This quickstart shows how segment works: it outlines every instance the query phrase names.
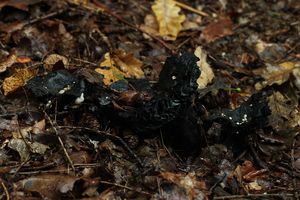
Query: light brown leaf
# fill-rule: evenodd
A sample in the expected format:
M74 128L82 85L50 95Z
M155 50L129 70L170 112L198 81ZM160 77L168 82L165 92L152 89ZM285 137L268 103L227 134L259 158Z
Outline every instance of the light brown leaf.
M183 188L184 188L189 196L190 199L195 199L198 195L203 197L203 199L206 199L205 194L207 194L207 187L205 182L203 181L197 180L197 178L195 174L194 173L184 174L179 174L181 173L176 174L169 172L161 172L161 174L160 174L162 178Z
M72 190L73 190L74 184L78 179L78 178L72 176L66 175L46 174L34 176L31 177L20 181L19 184L24 190L38 193L45 199L54 200L59 199L60 195L68 192Z
M41 0L1 0L0 5L0 9L4 7L5 6L9 6L20 9L21 10L28 11L28 6L29 6L36 3Z
M43 132L45 129L46 124L45 119L44 119L40 121L35 123L32 128L32 133L37 134L43 133Z
M7 95L15 91L26 84L26 82L37 74L37 70L33 69L25 68L21 69L16 69L16 73L9 77L4 79L3 86L4 95Z
M29 149L23 139L11 139L8 144L8 147L18 152L19 156L20 154L21 161L24 161L28 159L30 154L30 153Z
M265 81L257 83L254 87L258 90L260 90L267 86L272 86L270 85L276 84L280 85L284 83L285 83L290 77L292 73L295 78L294 82L296 86L300 88L300 62L283 62L282 64L276 65L266 64L267 68L262 68L252 71L255 73L254 74L262 76L265 80Z
M233 34L233 24L230 18L226 17L227 18L222 18L217 21L218 22L213 22L207 26L206 27L203 31L202 35L204 39L208 42L212 42L217 39L219 38Z
M269 97L268 98L268 104L271 111L271 115L269 117L269 122L273 129L277 131L284 130L289 130L294 128L300 125L300 112L297 105L294 105L290 103L290 99L279 92L275 92Z
M198 89L203 89L210 83L211 83L214 77L214 75L213 71L210 66L207 62L207 54L203 51L201 47L197 47L194 53L200 60L197 62L197 66L198 66L201 72L200 77L197 79Z
M0 63L0 73L6 71L6 69L10 67L15 63L16 63L17 59L17 57L15 53L12 53L6 60Z
M159 24L159 33L163 36L168 36L172 37L173 40L175 40L178 34L182 29L182 21L183 23L186 17L184 15L180 14L179 13L181 9L177 6L175 1L173 0L156 0L152 6L152 9L155 14L157 20Z
M52 55L48 55L43 61L45 68L50 71L52 70L53 66L54 65L58 62L61 61L66 69L68 69L68 63L69 63L68 59L64 56L62 56L58 54L50 54Z
M104 57L104 61L100 64L100 68L96 68L95 71L103 75L104 77L103 81L105 85L109 85L119 80L121 80L125 78L135 78L137 79L144 78L144 73L141 68L143 64L141 61L134 57L132 53L127 53L123 50L122 49L118 49L111 56L110 53L106 53Z
M30 152L34 153L43 154L44 154L49 147L49 146L36 142L32 142L32 143L28 141L26 142L22 139L20 139L14 138L10 140L8 144L8 147L18 152L22 161L24 161L29 158Z

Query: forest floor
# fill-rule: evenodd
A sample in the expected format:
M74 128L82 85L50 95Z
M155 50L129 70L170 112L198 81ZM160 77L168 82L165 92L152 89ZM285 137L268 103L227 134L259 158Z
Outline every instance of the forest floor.
M296 0L228 1L157 0L153 1L141 0L63 0L5 0L0 3L0 200L71 199L91 200L114 199L300 199L300 110L299 106L300 88L300 2Z

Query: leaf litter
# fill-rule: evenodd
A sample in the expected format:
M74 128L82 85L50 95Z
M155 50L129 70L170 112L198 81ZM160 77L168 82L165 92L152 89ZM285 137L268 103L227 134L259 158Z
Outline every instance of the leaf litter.
M298 19L300 4L296 1L258 2L254 4L249 1L238 2L226 1L175 1L171 0L141 1L49 1L9 1L0 2L0 75L1 79L0 108L0 148L1 198L12 199L191 199L217 199L248 198L275 199L299 199L299 119L299 26Z

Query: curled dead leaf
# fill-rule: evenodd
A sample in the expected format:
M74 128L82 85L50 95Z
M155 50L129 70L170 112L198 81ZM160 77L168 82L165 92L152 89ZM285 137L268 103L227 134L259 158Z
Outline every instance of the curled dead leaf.
M197 62L197 66L198 66L201 72L200 77L197 79L198 89L203 89L210 83L211 83L214 77L214 74L212 69L208 63L207 62L207 54L203 51L201 47L197 47L194 53L200 60Z
M10 55L9 56L5 61L4 61L0 63L0 73L6 71L6 69L10 67L17 61L17 57L15 53L14 53Z
M50 71L52 70L54 64L55 65L57 62L61 61L66 69L68 69L68 67L67 67L69 62L67 58L64 56L62 56L58 54L50 54L52 55L48 55L43 61L45 68Z

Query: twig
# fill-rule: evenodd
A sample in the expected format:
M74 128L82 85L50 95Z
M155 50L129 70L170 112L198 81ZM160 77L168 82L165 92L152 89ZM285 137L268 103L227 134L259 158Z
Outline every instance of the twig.
M215 200L235 199L248 198L266 198L283 197L292 197L295 195L288 193L284 193L282 194L254 194L238 195L234 195L222 196L212 198Z
M26 26L37 22L39 21L53 17L64 12L66 10L61 9L61 10L56 11L45 15L28 21L22 22L19 23L9 30L8 29L7 33L11 33L21 29Z
M101 30L97 28L98 29L94 29L100 36L102 39L107 45L111 53L113 52L113 47L109 39Z
M106 181L99 181L100 183L114 186L122 188L133 191L146 195L152 196L153 195L149 193L144 191L140 191L136 189L123 185L121 185L119 184Z
M6 196L6 200L10 200L10 196L9 195L8 190L3 181L1 179L1 185L3 188L4 192Z
M90 61L78 58L74 58L72 57L71 59L81 62L92 65L93 66L100 66L98 64Z
M73 171L75 172L75 168L73 162L68 153L60 136L59 135L57 130L53 123L53 122L46 112L45 113L44 111L45 115L49 121L57 136L60 144L63 149L65 155L68 161L71 166Z
M291 158L292 172L291 170L292 174L292 179L293 185L294 195L296 196L294 196L296 200L299 200L299 195L297 187L297 182L295 176L295 161L294 154L296 143L297 136L298 136L300 132L297 132L294 137L293 140L291 151Z
M57 126L60 128L65 128L76 129L89 131L104 135L108 137L112 138L119 141L123 146L137 161L142 168L143 166L142 161L140 159L131 149L127 144L121 137L114 135L111 134L104 131L101 131L85 127L81 127L67 126Z
M209 16L207 13L196 9L183 3L176 1L175 0L175 4L182 8L190 11L202 16L207 16L205 17Z
M225 172L224 175L211 186L209 190L211 194L212 192L213 194L213 192L218 185L222 182L224 181L224 180L227 176L227 175Z

